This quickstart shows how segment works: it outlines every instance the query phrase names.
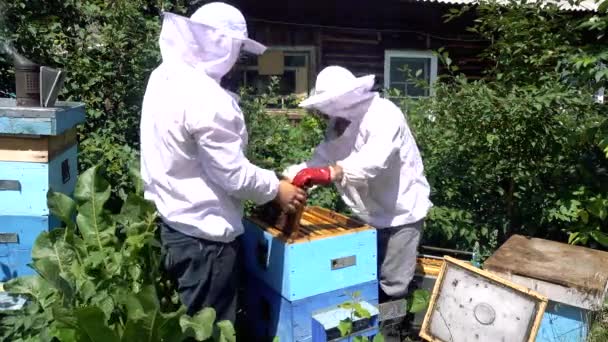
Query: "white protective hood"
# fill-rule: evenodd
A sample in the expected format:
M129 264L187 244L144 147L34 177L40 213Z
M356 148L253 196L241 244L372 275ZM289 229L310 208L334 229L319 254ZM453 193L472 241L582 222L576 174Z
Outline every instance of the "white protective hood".
M216 2L205 5L200 8L189 18L184 17L173 13L165 12L159 43L163 62L168 64L183 63L195 68L202 68L206 74L218 82L232 69L238 59L241 49L251 53L259 55L265 51L266 47L259 43L248 38L246 23L242 14L234 7L221 3Z
M371 90L374 85L375 79L375 75L370 75L357 78L349 71L343 67L335 66L331 66L322 70L319 74L316 81L314 94L300 103L301 107L309 109L315 109L331 117L340 117L352 121L358 121L367 111L373 99L377 94Z

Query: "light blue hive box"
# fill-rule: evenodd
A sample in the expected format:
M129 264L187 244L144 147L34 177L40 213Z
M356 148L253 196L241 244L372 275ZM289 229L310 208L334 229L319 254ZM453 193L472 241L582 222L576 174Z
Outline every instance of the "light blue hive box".
M60 221L49 215L46 195L50 189L67 194L73 194L77 176L77 160L78 152L76 134L76 126L85 121L85 109L83 103L57 102L54 107L17 107L14 99L0 99L0 282L20 276L34 274L33 270L26 265L31 262L31 250L35 240L41 232L57 226Z
M538 342L586 342L589 330L591 313L601 308L607 293L608 279L608 253L588 248L545 240L514 235L493 254L484 264L485 269L501 277L533 290L547 297L549 301L536 340Z
M247 274L246 288L243 300L247 318L246 323L254 341L267 341L278 335L281 342L298 341L318 342L321 336L335 333L334 318L338 305L351 300L350 296L360 292L361 300L372 306L378 305L377 256L377 232L373 227L357 222L337 213L318 207L307 207L302 215L300 234L294 237L285 237L281 231L255 218L244 219L245 231L242 240L244 261ZM375 315L373 320L367 322L361 334L374 335L377 329L377 320Z

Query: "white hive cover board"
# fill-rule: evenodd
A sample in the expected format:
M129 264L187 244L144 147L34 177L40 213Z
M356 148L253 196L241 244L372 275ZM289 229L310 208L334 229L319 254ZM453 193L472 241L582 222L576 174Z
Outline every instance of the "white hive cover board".
M442 270L437 280L420 335L427 340L432 341L459 342L484 342L488 341L505 342L534 341L548 299L530 290L509 282L494 275L476 268L464 262L446 256Z

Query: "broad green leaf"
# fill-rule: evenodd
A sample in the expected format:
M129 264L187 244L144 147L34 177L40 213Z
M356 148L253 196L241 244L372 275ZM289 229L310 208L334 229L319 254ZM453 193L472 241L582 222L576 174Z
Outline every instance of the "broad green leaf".
M94 167L87 170L79 176L74 193L74 196L78 203L78 214L76 220L79 230L88 246L92 246L100 250L106 245L112 242L114 235L115 226L105 210L104 206L111 194L111 189L109 183L99 175L98 168Z
M236 342L236 333L234 328L231 322L229 321L221 321L217 323L217 329L219 333L215 339L215 341L220 342Z
M598 230L594 231L593 230L590 234L591 237L605 247L608 248L608 235Z
M352 322L350 319L346 319L341 321L340 321L338 325L338 328L340 332L342 337L347 336L351 333L352 329Z
M430 291L423 289L419 289L414 291L411 297L411 303L409 311L412 313L416 313L424 311L428 307L430 300Z
M353 338L353 342L367 342L370 340L367 337L363 336L356 336Z
M354 307L354 303L350 302L345 302L343 303L338 305L338 307L349 310L352 310Z
M70 264L75 263L76 255L71 246L63 240L64 230L65 229L57 228L50 231L43 232L38 236L32 249L32 257L34 260L41 259L48 259L57 264L62 275L69 273Z
M103 207L110 196L111 190L110 185L99 173L99 168L96 166L87 170L79 175L74 192L74 196L78 203L79 204L88 203L92 203L92 208L94 212L101 213Z
M119 342L120 340L117 334L108 326L104 313L98 307L86 307L82 308L78 308L73 312L77 320L79 329L81 330L83 335L87 337L92 342Z
M77 330L73 329L65 328L58 328L51 331L51 335L56 338L60 341L79 341L78 337L79 337Z
M354 308L354 312L356 317L361 318L370 318L371 316L370 312L364 308L362 306L360 303L355 303Z
M87 245L101 250L114 241L115 225L105 212L95 212L93 203L87 202L79 207L79 212L76 219L78 227Z
M56 289L60 292L67 301L71 301L74 297L74 290L69 282L60 275L60 269L57 263L49 259L40 259L38 260L34 260L33 265L35 269L40 275L43 278Z
M210 308L205 308L193 317L185 316L180 317L180 325L183 331L186 335L194 337L198 341L203 341L209 338L213 335L213 329L216 317L215 309Z
M131 181L135 188L135 194L143 196L144 191L144 187L143 182L140 171L139 159L135 159L129 166L128 170L130 178Z
M382 334L381 333L377 333L379 334L375 335L372 341L373 342L384 342L384 338Z
M60 219L64 223L65 223L70 230L73 231L75 227L74 218L76 211L76 204L74 200L65 194L50 190L47 194L47 204L49 208L50 213Z
M280 342L280 340L278 336L276 336L273 338L273 342Z
M12 294L19 294L28 295L33 297L40 301L40 295L47 293L50 287L46 280L37 275L32 275L28 276L24 276L11 279L4 283L3 286L4 290Z

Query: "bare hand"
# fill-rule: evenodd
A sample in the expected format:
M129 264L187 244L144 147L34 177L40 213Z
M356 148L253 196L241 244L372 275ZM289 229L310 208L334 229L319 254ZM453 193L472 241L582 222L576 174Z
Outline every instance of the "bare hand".
M342 180L343 176L343 169L341 166L337 165L332 165L331 167L330 165L331 174L331 178L332 182L339 182Z
M307 195L305 191L293 185L289 181L281 180L279 184L279 189L275 200L281 207L284 211L289 212L294 212L305 204Z

